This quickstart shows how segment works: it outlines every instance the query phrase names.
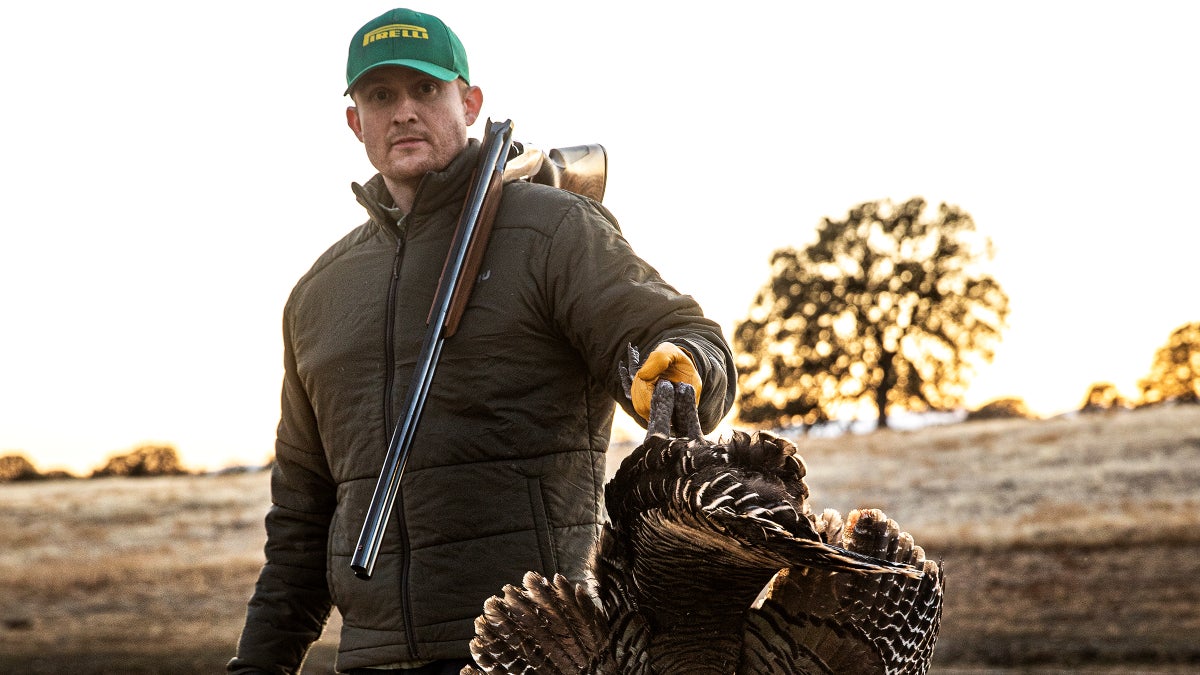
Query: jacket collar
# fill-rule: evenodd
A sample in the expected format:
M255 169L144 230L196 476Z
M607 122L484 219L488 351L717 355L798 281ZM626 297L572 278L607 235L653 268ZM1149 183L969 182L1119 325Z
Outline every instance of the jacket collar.
M437 211L452 203L461 202L464 198L479 151L480 141L471 137L466 148L442 171L427 173L417 190L412 211L413 215L423 215ZM387 189L382 175L377 174L364 184L352 183L351 187L358 201L367 211L372 222L378 227L385 229L395 229L403 215L394 206L394 201Z

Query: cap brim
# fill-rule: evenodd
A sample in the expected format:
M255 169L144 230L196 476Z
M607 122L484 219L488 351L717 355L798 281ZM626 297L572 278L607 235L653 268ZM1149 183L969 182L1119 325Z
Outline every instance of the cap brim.
M382 66L397 66L404 67L419 71L444 81L453 81L460 77L458 73L440 66L423 61L408 59L396 59L376 63L361 72L349 83L344 95L348 95L355 84L367 73Z

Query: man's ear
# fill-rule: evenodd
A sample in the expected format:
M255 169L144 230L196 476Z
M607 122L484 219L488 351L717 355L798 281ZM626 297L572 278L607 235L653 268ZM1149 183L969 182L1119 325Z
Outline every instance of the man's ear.
M469 86L464 94L465 121L468 126L472 125L477 119L482 108L483 98L482 90L478 87L474 86Z
M364 141L362 131L361 122L358 115L357 108L353 106L349 106L346 110L346 116L348 125L360 142Z

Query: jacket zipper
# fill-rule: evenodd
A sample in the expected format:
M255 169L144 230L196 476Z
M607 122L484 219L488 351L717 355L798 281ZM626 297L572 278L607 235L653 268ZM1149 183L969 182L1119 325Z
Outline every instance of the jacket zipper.
M386 324L385 355L387 368L384 398L384 438L389 441L395 426L391 418L396 365L395 346L396 302L400 269L405 241L405 233L401 233L398 239L387 297L388 306ZM412 613L411 600L408 590L408 582L410 563L410 543L408 539L402 485L397 488L397 495L394 507L401 541L401 565L400 594L405 631L410 651L414 660L420 660Z

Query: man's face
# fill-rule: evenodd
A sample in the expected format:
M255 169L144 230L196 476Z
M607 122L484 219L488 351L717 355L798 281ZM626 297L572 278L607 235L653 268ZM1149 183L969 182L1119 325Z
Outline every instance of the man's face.
M481 108L482 96L478 88L466 86L461 80L447 82L408 68L393 66L381 66L367 73L355 85L351 93L355 106L346 109L348 124L365 146L369 160L390 184L415 190L426 172L443 170L467 144L467 127L475 121Z

